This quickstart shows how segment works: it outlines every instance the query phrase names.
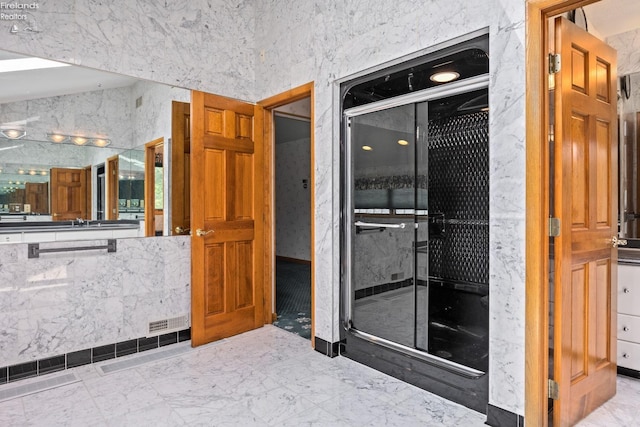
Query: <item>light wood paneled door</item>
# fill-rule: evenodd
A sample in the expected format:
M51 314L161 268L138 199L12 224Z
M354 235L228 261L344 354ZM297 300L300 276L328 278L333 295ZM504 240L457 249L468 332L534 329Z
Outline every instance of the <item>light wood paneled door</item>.
M196 346L257 328L264 324L263 307L263 258L264 233L263 214L263 109L259 106L193 90L191 106L191 186L192 268L192 345Z
M555 51L561 55L561 70L556 76L555 95L555 172L554 193L556 214L561 223L560 235L555 240L554 378L559 383L559 399L554 402L553 426L571 426L616 394L616 274L617 252L612 242L617 233L617 206L616 51L562 17L555 20Z
M27 183L25 185L25 203L30 204L31 213L47 214L50 212L49 207L49 183Z
M190 103L172 101L172 127L171 160L170 165L171 169L171 234L176 235L189 234L190 230L190 144L190 133L191 129L190 122Z
M85 219L89 218L87 195L87 169L61 168L52 168L50 171L51 195L51 210L53 221L74 220L78 218Z
M107 196L106 205L107 210L106 215L106 220L117 220L119 215L119 158L117 155L107 159L106 164L106 192Z

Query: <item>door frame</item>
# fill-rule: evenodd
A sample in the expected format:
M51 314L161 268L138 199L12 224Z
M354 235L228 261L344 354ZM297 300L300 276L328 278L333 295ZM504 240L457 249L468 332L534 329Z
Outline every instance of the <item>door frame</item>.
M600 0L527 0L526 7L526 172L526 253L525 370L525 419L528 426L548 426L548 404L547 393L549 337L549 257L548 228L550 183L549 178L549 153L547 145L549 122L548 67L548 20L552 17Z
M273 323L275 314L273 309L275 282L275 148L275 141L273 113L275 108L306 98L310 98L311 109L310 114L310 173L311 225L310 253L311 261L311 345L315 348L315 225L315 172L315 152L314 131L315 127L314 108L314 82L310 82L257 102L265 110L264 119L264 190L265 194L264 227L265 240L264 245L264 311L265 323Z
M150 237L155 236L155 155L157 147L164 145L164 137L160 137L145 144L145 155L144 190L145 207L144 209L145 231L145 236Z

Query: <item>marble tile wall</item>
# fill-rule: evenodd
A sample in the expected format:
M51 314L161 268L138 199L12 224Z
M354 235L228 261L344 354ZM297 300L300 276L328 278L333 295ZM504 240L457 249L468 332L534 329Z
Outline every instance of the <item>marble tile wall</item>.
M43 254L37 259L27 259L27 244L0 244L0 341L0 358L2 366L22 363L92 347L148 336L148 322L190 314L190 237L175 237L118 239L117 252L93 251ZM42 248L78 244L76 242L41 243ZM101 241L82 241L83 245L95 245Z
M276 244L276 256L286 257L311 261L311 227L310 146L310 138L286 142L276 145ZM307 188L303 188L303 181L307 179Z
M117 88L85 92L70 95L58 96L0 104L0 125L5 126L18 125L28 133L26 138L38 141L47 141L47 133L53 132L62 134L96 136L110 138L114 146L123 147L128 147L133 136L132 109L129 102L130 96L130 87Z
M5 49L32 54L252 101L262 99L311 81L315 81L315 263L316 305L314 314L316 335L332 343L339 338L339 104L336 88L339 80L374 66L425 50L474 31L489 30L491 48L490 117L491 221L490 245L491 329L490 403L520 414L524 413L525 210L525 3L508 0L485 0L474 2L459 0L420 2L411 1L355 0L328 2L321 0L268 0L257 2L246 0L200 0L182 3L110 3L85 0L63 0L53 3L43 3L37 13L39 33L9 34L8 29L0 28L0 41Z
M640 28L608 37L606 42L618 51L618 76L620 76L640 71Z
M506 0L487 0L475 2L452 0L444 7L438 2L417 3L413 1L386 2L373 0L334 2L307 0L297 1L272 0L257 3L256 40L257 100L310 81L315 81L316 200L315 315L316 335L328 341L338 340L339 268L339 102L336 88L339 81L361 71L434 46L476 30L488 29L491 49L490 70L490 187L490 250L491 334L490 403L519 414L524 413L525 214L525 81L524 77L525 49L525 3Z

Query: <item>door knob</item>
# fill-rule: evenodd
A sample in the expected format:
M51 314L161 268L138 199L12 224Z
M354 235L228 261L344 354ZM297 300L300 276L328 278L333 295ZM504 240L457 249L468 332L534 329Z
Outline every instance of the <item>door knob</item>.
M178 226L175 227L175 232L178 234L185 234L190 231L190 228L185 228Z
M622 357L628 359L630 357L629 354L625 353L623 353Z
M628 332L629 328L625 326L621 329L626 332L627 330Z
M626 239L619 239L617 235L616 237L615 234L612 238L612 245L615 249L616 248L619 246L626 246L628 243Z
M198 228L197 230L196 228L196 235L200 237L205 236L209 234L214 232L214 230L203 230Z

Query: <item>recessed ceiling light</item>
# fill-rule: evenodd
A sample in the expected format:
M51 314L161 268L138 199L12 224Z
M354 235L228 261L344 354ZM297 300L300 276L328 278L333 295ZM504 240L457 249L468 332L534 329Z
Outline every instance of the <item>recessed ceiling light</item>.
M71 65L39 58L21 58L19 59L9 59L0 61L0 73L5 72L24 71L40 69L64 67Z
M446 71L442 72L439 72L434 74L430 76L430 80L439 83L443 83L450 82L459 78L460 74L456 72L452 71Z
M407 140L401 139L397 141L398 144L404 146L409 145L409 142Z
M19 169L18 172L18 174L22 174L21 175L25 173L23 169Z
M44 170L40 172L40 175L45 176L47 175L47 171L44 171Z
M363 148L362 149L365 151L371 151L373 150L371 146L365 145L361 147Z
M34 176L32 175L36 175L36 171L34 170L30 170L29 173L29 175Z

